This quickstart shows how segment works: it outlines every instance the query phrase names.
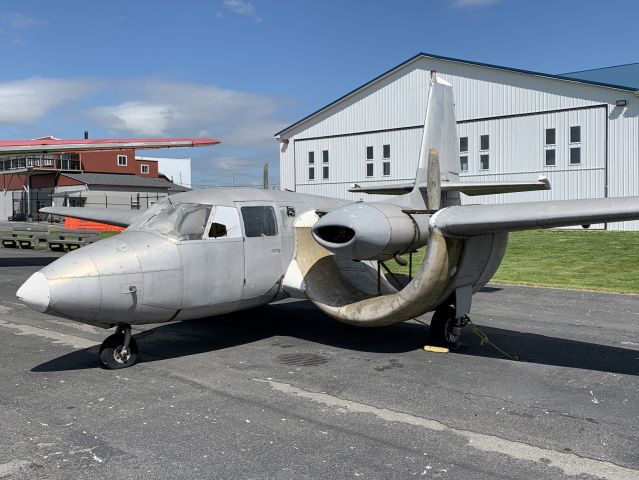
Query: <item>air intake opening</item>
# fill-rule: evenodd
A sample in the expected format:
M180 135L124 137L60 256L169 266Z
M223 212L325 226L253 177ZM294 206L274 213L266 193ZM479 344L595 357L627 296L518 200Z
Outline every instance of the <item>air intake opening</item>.
M355 231L349 227L341 226L321 226L314 231L315 235L324 241L335 244L345 244L351 241L355 235Z

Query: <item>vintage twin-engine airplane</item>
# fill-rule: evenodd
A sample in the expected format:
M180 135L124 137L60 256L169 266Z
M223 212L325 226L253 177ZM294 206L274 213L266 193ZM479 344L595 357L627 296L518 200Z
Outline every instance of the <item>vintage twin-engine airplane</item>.
M208 189L178 193L142 212L70 207L47 207L40 211L128 227L121 234L68 253L31 276L20 288L16 295L34 310L105 328L116 327L116 333L105 340L100 349L100 362L107 368L129 367L137 361L138 347L130 332L133 325L199 318L260 306L288 296L307 298L323 312L339 321L362 326L384 326L411 319L434 310L430 330L431 340L446 344L457 343L470 310L472 296L490 280L502 261L509 231L579 225L639 219L639 197L460 206L460 191L470 195L549 189L548 181L463 183L458 181L458 141L451 85L433 76L431 84L415 184L352 190L399 195L383 202L353 202L289 192L248 189ZM425 260L412 280L400 290L386 280L372 261L385 261L426 246ZM73 150L61 144L56 151ZM202 139L199 144L216 143Z

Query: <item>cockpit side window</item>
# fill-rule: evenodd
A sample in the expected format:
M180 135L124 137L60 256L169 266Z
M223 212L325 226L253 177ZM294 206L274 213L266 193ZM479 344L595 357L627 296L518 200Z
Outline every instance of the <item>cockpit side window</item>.
M213 215L211 221L207 234L209 238L237 238L242 237L238 213L236 207L221 206L217 206Z
M273 207L269 206L247 206L241 207L241 211L244 223L246 237L277 236L277 229L275 213Z

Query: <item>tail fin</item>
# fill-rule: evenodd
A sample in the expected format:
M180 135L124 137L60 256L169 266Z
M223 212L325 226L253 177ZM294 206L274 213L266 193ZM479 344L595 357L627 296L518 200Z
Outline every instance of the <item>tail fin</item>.
M432 210L438 209L441 197L440 188L441 180L458 181L458 167L459 149L457 127L454 108L454 101L452 85L432 73L428 101L418 165L414 187L409 196L411 206L415 208L426 208ZM426 193L418 187L427 185Z

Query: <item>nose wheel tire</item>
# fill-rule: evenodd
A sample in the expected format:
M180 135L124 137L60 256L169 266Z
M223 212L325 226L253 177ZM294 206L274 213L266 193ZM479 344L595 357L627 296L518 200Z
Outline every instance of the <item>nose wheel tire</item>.
M106 338L102 344L99 351L99 357L101 365L107 369L119 369L129 367L137 363L138 355L138 346L136 340L132 337L129 339L128 346L125 345L125 334L117 332Z
M452 305L445 305L439 307L435 312L431 320L429 329L430 341L433 345L445 347L453 349L459 347L462 331L467 322L465 317L459 319L455 318L455 307Z

